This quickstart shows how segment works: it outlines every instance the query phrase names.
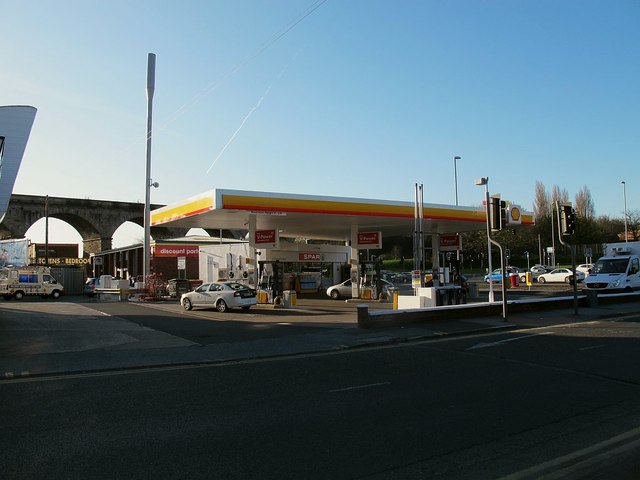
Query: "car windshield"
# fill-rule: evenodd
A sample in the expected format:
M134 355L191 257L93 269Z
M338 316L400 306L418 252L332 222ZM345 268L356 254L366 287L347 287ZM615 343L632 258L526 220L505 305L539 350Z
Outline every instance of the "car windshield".
M622 259L601 259L597 261L592 270L592 274L616 274L625 273L627 268L628 262L628 258Z

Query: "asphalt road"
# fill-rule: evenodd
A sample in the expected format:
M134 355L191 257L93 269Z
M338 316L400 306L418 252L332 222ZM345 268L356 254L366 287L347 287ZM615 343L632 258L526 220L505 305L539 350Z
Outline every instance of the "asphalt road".
M0 460L4 478L69 478L391 479L412 478L472 479L491 478L569 478L638 478L640 474L640 369L640 317L631 315L615 322L599 321L330 353L258 361L129 370L10 380L0 383Z

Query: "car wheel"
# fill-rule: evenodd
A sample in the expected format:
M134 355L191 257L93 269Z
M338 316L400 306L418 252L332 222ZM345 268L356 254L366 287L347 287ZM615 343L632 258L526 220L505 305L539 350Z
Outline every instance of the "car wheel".
M61 294L60 295L60 291L56 290L54 290L51 295L53 299L59 299Z
M22 300L24 296L24 295L22 291L16 291L14 294L14 298L17 300Z
M526 281L526 276L521 276L520 278L520 282L525 283Z
M337 290L332 290L330 293L330 297L334 300L338 300L340 297L339 291Z
M186 299L183 299L182 304L183 308L188 311L192 310L192 303L188 298L184 298Z
M216 309L218 312L223 313L227 310L227 305L224 300L219 300L216 304Z
M538 277L538 282L541 283L545 283L545 279L542 277Z

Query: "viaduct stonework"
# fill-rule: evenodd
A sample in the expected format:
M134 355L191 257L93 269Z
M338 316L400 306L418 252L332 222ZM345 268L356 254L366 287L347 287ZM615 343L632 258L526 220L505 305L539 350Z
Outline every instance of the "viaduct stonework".
M12 194L8 206L5 218L0 224L0 240L25 237L27 230L40 219L45 217L45 203L47 204L48 216L65 221L76 229L82 237L85 256L89 254L112 249L112 238L114 233L124 222L128 221L144 227L144 203L136 203L56 197L37 196L32 195ZM159 227L151 227L151 236L155 239L161 239L183 237L188 233L186 229ZM151 205L152 210L164 205Z

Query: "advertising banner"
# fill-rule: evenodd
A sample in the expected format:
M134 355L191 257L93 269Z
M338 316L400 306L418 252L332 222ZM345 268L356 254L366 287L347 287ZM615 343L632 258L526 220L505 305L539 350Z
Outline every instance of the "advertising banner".
M12 265L13 266L24 266L28 265L28 247L29 239L21 239L19 240L6 240L0 241L0 267Z
M278 231L274 229L269 230L256 230L251 245L252 247L262 249L275 249L279 247L279 238Z
M461 243L461 236L458 234L444 234L440 236L439 244L441 251L451 251L460 250L462 246Z
M382 235L380 231L375 231L373 232L359 232L357 238L358 238L357 249L382 249Z
M170 245L159 245L155 244L154 255L156 257L176 257L180 256L189 257L198 257L199 253L199 246Z

